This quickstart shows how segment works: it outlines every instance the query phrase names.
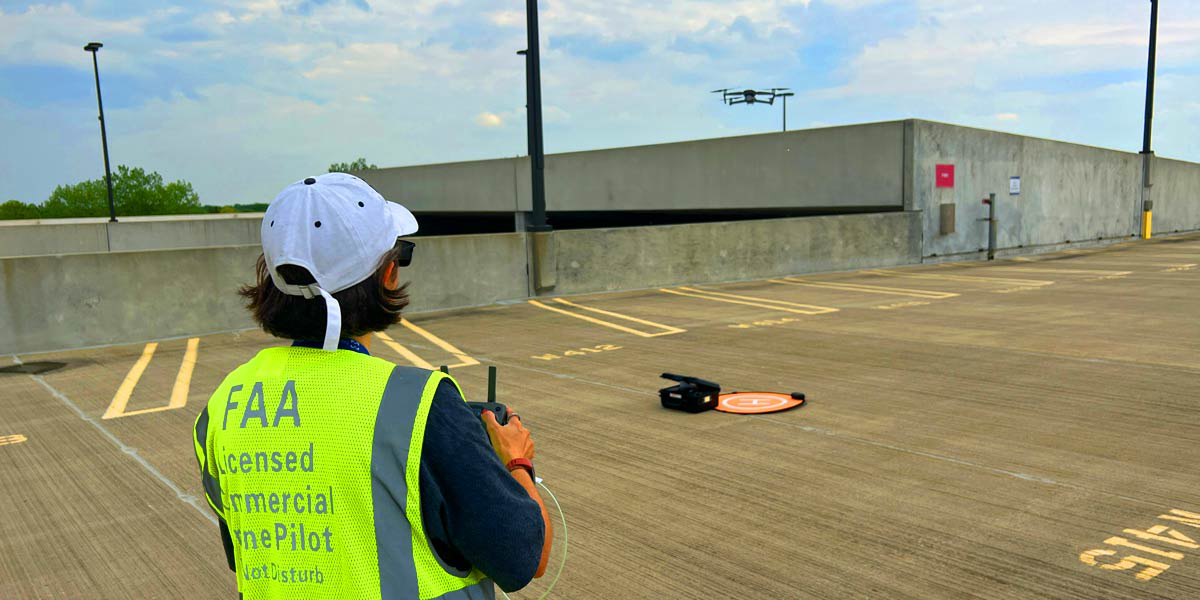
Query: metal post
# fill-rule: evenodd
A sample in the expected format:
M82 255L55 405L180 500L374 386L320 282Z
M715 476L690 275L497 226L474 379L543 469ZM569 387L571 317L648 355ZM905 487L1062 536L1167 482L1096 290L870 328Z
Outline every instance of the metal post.
M547 222L546 216L544 178L544 158L540 77L540 62L537 0L527 0L527 25L528 43L526 57L528 132L528 142L531 167L531 188L532 214L528 227L528 231L548 231L552 229Z
M988 260L994 260L996 247L997 233L997 222L995 213L996 207L996 193L989 193L989 199L986 201L989 206L989 212L988 221L989 225L987 257Z
M1151 145L1156 48L1158 4L1158 0L1151 0L1151 17L1148 50L1148 59L1144 124L1142 155L1142 234L1145 239L1149 239L1149 228L1152 180L1151 175L1151 164L1153 156Z
M99 119L101 127L103 153L107 191L107 198L110 211L110 222L117 222L114 199L109 157L107 145L105 121L103 111L101 91L98 73L97 51L102 47L101 43L93 42L86 45L84 49L92 53L99 114Z
M1151 0L1151 17L1147 76L1143 144L1142 153L1147 154L1151 152L1151 140L1154 85L1158 4L1157 0Z

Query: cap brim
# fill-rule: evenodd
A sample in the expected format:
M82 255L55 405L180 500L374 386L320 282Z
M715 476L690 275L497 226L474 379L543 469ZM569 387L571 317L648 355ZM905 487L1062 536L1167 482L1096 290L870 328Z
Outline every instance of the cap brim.
M397 237L412 234L418 232L418 224L414 215L405 207L397 203L388 201L388 207L392 214L394 223L396 227L396 233Z

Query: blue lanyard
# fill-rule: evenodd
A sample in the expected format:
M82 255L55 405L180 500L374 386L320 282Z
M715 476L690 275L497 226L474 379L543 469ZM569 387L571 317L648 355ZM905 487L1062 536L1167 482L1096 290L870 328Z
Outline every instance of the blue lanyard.
M360 343L356 340L349 338L343 338L339 340L338 347L339 350L349 350L370 356L369 351ZM322 341L294 340L292 346L295 347L302 347L318 349L322 348Z

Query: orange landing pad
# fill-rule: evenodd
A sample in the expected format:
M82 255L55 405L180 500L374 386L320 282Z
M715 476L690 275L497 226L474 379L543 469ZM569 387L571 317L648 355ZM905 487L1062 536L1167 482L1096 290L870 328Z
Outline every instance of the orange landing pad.
M737 392L737 393L720 394L716 410L736 414L756 414L776 412L790 409L804 404L806 400L793 398L790 394L770 392Z

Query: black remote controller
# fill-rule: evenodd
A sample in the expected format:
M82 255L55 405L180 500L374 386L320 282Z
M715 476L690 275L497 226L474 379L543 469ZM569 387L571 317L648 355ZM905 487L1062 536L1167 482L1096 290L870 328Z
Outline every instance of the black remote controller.
M485 402L466 402L473 412L480 416L486 411L492 411L499 425L505 425L508 421L508 409L506 405L495 402L495 391L497 370L495 366L490 366L488 373L488 400ZM441 369L444 373L449 373L448 367L443 366Z

